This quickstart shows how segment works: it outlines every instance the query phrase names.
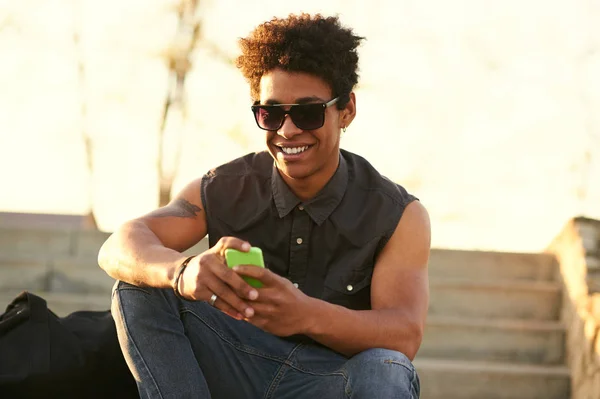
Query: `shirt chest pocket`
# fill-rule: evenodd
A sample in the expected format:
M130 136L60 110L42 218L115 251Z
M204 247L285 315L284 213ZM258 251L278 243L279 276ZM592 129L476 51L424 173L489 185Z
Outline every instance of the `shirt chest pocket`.
M358 310L366 310L371 308L370 293L373 268L366 268L361 270L355 270L344 273L333 271L326 276L324 283L323 300L335 304L351 309Z

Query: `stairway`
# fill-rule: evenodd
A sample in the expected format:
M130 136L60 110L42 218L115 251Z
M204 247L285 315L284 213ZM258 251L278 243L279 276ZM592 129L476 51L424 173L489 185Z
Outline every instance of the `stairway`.
M555 279L557 265L551 256L540 254L517 254L433 249L430 261L430 308L424 339L415 363L420 375L423 399L568 399L570 387L569 371L564 365L564 347L565 331L559 320L561 301L561 286ZM97 266L96 253L108 235L97 231L39 230L0 227L0 312L17 293L26 289L45 298L50 309L62 317L76 310L107 310L110 306L110 293L114 281ZM207 248L204 240L188 252L197 253Z
M545 254L517 254L469 251L433 250L430 259L430 306L424 339L415 363L420 375L423 399L568 399L570 395L569 369L565 366L565 330L559 319L562 296L560 283L555 280L557 266L553 257Z
M49 308L60 317L77 310L108 310L110 306L110 294L115 281L99 268L97 261L97 253L109 234L91 230L89 231L41 229L19 229L0 226L0 312L4 311L6 305L21 291L27 290L46 299ZM205 251L207 243L203 241L186 252L191 254Z
M114 281L97 266L97 252L108 235L97 231L77 231L44 229L21 229L0 227L0 309L4 310L5 306L22 290L27 290L43 297L48 303L48 307L60 316L64 316L76 310L107 310L110 306L110 294Z

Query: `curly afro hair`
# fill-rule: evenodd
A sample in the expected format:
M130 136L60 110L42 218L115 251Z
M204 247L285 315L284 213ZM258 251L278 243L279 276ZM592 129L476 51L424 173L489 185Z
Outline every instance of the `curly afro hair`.
M274 18L256 27L248 37L239 39L242 54L236 59L236 64L250 84L251 94L254 101L259 100L259 88L261 77L266 73L276 68L280 68L286 71L307 73L320 77L331 86L334 96L340 96L337 106L342 110L349 100L349 94L358 81L358 58L357 47L364 38L354 35L352 29L342 27L337 17L324 17L319 14L313 16L304 13L300 15L291 15L284 19Z

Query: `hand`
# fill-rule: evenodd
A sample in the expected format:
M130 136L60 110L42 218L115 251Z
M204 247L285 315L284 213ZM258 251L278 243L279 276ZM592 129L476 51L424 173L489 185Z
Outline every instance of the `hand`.
M240 275L251 277L263 282L263 288L258 289L259 293L258 298L251 303L254 310L254 316L246 318L248 322L268 332L278 336L286 336L305 333L310 323L310 316L311 303L314 299L306 295L296 287L288 280L264 268L247 265L234 267L233 270Z
M224 254L226 249L230 248L248 252L250 248L249 243L234 237L222 237L215 246L192 259L184 271L179 282L179 291L184 298L191 300L199 300L208 301L214 293L217 297L214 306L230 316L240 320L254 315L254 309L249 305L248 300L257 299L258 292L248 284L236 273L226 265Z

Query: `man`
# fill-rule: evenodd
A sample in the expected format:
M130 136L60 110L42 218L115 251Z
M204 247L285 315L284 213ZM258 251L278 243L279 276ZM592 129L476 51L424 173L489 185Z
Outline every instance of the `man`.
M123 352L143 398L419 398L419 379L411 362L420 346L428 304L427 266L430 242L428 213L416 198L382 176L364 159L339 148L341 131L349 126L356 115L357 47L362 39L340 25L337 18L303 15L268 21L240 41L242 52L236 63L248 80L255 104L252 108L258 127L265 131L267 151L248 155L215 169L185 187L169 205L124 224L106 241L99 254L99 265L118 282L113 293L113 311ZM227 247L248 252L250 245L262 248L267 268L251 266L227 267L223 254ZM189 259L181 253L209 234L210 249ZM253 288L242 277L260 279L263 288Z

